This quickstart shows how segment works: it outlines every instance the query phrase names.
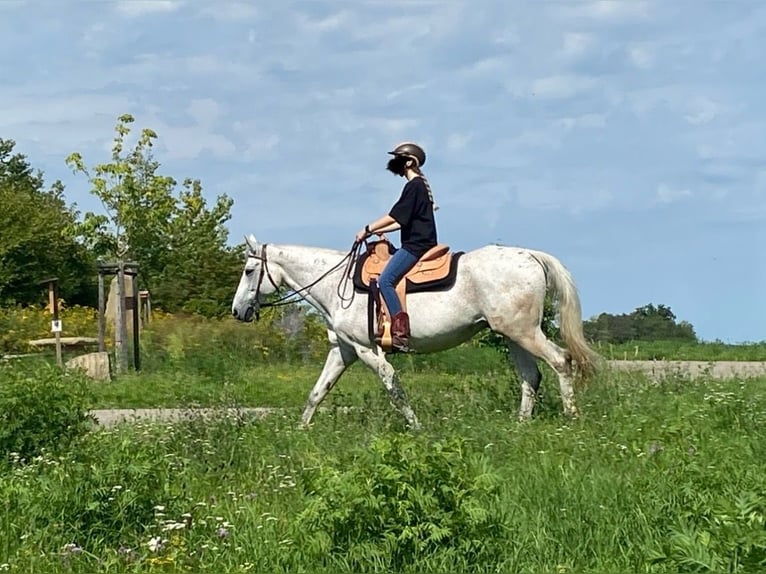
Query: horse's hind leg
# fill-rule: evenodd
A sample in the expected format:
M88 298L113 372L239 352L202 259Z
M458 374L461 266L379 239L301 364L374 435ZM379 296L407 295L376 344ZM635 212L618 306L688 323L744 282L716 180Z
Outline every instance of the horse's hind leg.
M519 420L526 420L530 418L534 408L539 387L542 376L536 362L535 358L531 353L512 341L508 340L508 346L509 352L514 363L521 382L521 400L519 412Z
M541 329L538 327L531 332L515 338L516 342L534 356L541 358L555 371L559 378L560 390L564 411L568 415L577 417L578 411L575 403L572 379L572 368L570 359L565 351L547 338Z
M406 394L392 365L388 362L383 354L376 354L370 348L357 345L356 350L357 355L361 361L377 374L385 387L392 403L402 414L405 418L410 428L416 430L420 430L420 424L413 410L409 404Z
M511 325L502 320L490 320L489 324L492 329L504 335L523 349L534 356L544 360L558 376L564 412L571 416L577 416L578 412L575 404L573 387L571 362L566 352L547 338L537 322L533 324L527 321L526 326L520 322Z
M327 356L322 372L317 380L308 397L302 416L302 425L307 426L310 422L318 406L324 399L328 393L333 387L345 369L356 361L357 356L352 346L336 340L338 339L331 335L330 339L333 345Z

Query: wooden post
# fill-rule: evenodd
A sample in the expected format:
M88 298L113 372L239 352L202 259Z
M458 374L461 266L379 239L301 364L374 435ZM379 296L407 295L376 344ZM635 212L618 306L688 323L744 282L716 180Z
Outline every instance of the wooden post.
M133 296L136 307L133 311L132 317L133 319L133 333L134 355L134 367L135 371L139 371L141 367L140 360L139 318L140 306L140 298L135 289L135 276L134 279L134 296Z
M129 274L132 280L133 292L132 297L126 297L126 310L131 311L133 336L133 365L135 371L140 371L139 327L140 297L137 287L137 273L131 271Z
M121 374L127 372L128 363L127 330L125 311L126 304L125 297L124 262L119 262L117 271L116 296L115 331L115 359L117 372Z
M105 345L105 304L104 281L104 273L99 269L98 274L98 348L99 352L104 352L106 348Z
M141 320L141 326L145 327L148 322L150 321L151 307L150 295L148 290L139 291L140 314Z
M59 367L63 366L61 342L61 323L59 319L59 313L57 291L57 278L48 279L49 302L52 314L52 318L51 329L55 336L56 361Z

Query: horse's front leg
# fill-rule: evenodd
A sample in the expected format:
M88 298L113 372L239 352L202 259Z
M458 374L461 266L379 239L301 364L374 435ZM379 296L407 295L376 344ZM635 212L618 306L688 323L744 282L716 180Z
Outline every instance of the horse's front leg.
M353 347L338 340L334 333L327 332L333 345L327 356L323 369L308 397L302 416L302 426L308 426L319 404L323 401L327 394L333 387L345 369L356 361L357 355Z
M400 411L407 421L409 427L414 430L420 430L421 426L413 410L409 404L406 394L400 382L397 374L393 366L388 362L383 354L376 354L372 349L360 345L356 345L356 353L360 360L373 370L379 377L387 391L392 404Z

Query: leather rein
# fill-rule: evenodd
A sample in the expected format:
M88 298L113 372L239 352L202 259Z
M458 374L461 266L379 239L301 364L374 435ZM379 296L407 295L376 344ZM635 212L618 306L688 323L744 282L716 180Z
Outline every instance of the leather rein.
M255 292L254 307L256 322L260 317L260 309L266 307L277 307L291 304L300 300L305 300L304 296L294 297L308 290L346 263L343 275L338 285L338 294L342 301L352 302L354 297L354 290L349 298L344 298L341 289L351 278L361 242L355 241L349 252L334 266L314 281L309 284L270 302L259 303L260 291L265 276L277 291L279 288L268 269L267 244L262 245L260 253L248 249L247 256L260 260L261 266Z

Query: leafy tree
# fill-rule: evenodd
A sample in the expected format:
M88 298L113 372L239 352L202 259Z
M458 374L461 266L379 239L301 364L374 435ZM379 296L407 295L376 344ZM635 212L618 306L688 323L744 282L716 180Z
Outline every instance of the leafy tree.
M78 212L66 204L63 194L64 186L58 180L46 191L43 175L40 171L34 172L25 155L14 152L15 144L13 140L0 139L0 249L0 304L30 304L45 301L45 287L38 282L53 276L59 277L59 295L70 303L77 304L93 303L95 296L95 269L93 259L78 239Z
M656 306L651 303L635 309L632 313L616 315L603 313L596 317L584 322L584 330L587 337L591 340L617 344L632 341L655 341L680 340L692 342L697 342L697 337L693 327L690 323L685 321L677 322L675 315L668 306L661 304Z
M159 173L160 164L153 156L152 149L158 134L150 129L143 129L133 149L126 152L125 142L135 118L126 113L118 118L111 160L88 169L80 153L71 153L66 160L75 173L85 173L92 186L92 192L103 204L108 214L86 213L81 227L89 245L100 257L134 260L138 262L141 282L152 291L152 298L159 306L170 311L184 310L214 314L227 308L240 269L235 268L238 258L226 242L228 232L225 226L233 201L225 195L219 196L211 209L207 206L199 180L185 179L180 194L176 194L177 181L173 178Z

